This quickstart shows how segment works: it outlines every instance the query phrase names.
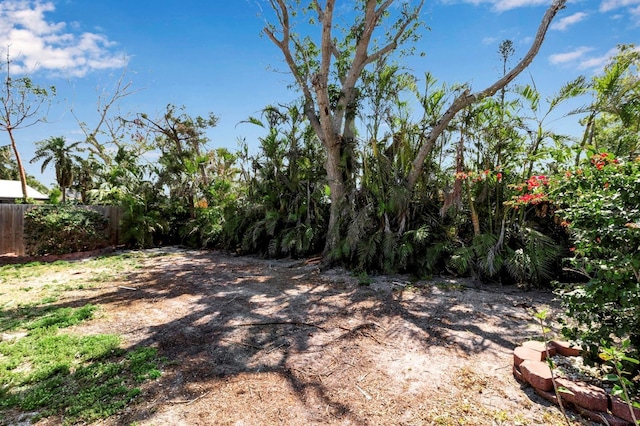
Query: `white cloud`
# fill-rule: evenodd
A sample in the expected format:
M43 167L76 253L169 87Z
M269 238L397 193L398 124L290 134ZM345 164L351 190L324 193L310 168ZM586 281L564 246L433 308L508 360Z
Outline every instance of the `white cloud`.
M612 16L612 20L621 17L629 17L636 23L634 24L640 25L640 0L603 0L600 5L599 11L604 13L616 10L621 9L621 13L618 13Z
M630 11L635 20L636 23L640 25L640 6L636 6L638 7L632 8L631 7Z
M580 62L579 69L586 69L591 70L594 72L601 72L605 66L609 62L611 58L615 56L620 51L616 48L612 48L603 55L586 59ZM640 46L633 49L637 52L640 52Z
M618 48L612 48L607 52L603 55L596 57L589 58L581 61L578 68L581 69L588 69L596 71L602 70L612 57L618 52Z
M124 54L114 51L115 44L102 34L78 31L77 23L54 22L46 19L45 14L55 10L54 2L37 0L5 0L0 2L0 50L4 59L8 47L12 63L12 73L20 74L43 70L66 76L81 77L93 70L121 68L126 64L127 59Z
M569 52L551 55L548 60L552 64L573 64L578 70L588 70L594 73L594 74L602 71L605 66L618 52L618 48L612 48L602 55L596 56L586 56L587 53L593 50L593 48L583 46ZM634 50L640 52L640 47L638 47Z
M551 24L550 28L554 30L558 30L563 31L567 29L568 27L581 21L585 19L589 15L584 12L578 12L569 16L561 18L561 19Z
M606 12L617 9L640 4L640 0L605 0L601 2L600 9L601 12Z
M551 3L551 0L462 0L462 2L472 4L476 6L481 4L485 4L492 5L494 10L498 12L501 12L513 9L532 6L547 5ZM445 2L450 2L449 0L445 0Z
M548 59L551 64L561 64L575 61L583 57L585 54L594 49L584 46L582 46L570 52L561 53L555 54L550 55Z
M500 12L523 7L546 5L550 3L550 0L490 0L495 10Z
M498 41L498 38L496 37L486 37L482 39L482 44L485 45L491 45Z

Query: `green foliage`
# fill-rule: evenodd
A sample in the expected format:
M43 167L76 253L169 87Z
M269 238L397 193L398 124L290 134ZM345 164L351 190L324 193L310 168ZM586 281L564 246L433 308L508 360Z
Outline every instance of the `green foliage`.
M223 148L219 148L209 153L208 158L210 174L208 186L204 188L203 197L196 203L193 218L187 220L181 231L183 241L191 246L202 247L214 247L223 243L222 236L225 222L236 214L236 207L240 189L236 181L239 171L235 166L237 159L236 155Z
M0 146L0 179L5 180L15 180L19 179L17 164L13 156L11 151L11 147L7 145L8 146Z
M85 208L65 205L47 205L34 207L25 213L25 224L24 229L25 251L31 255L60 254L91 250L104 247L108 244L106 231L108 227L108 219L99 213Z
M638 353L640 345L640 250L640 158L630 161L620 161L608 153L593 153L590 162L582 167L572 169L552 183L551 196L560 209L556 213L561 216L571 235L573 246L568 261L572 269L587 279L587 283L577 283L566 286L560 293L569 317L576 322L575 326L566 326L565 331L570 337L580 339L593 349L597 348L602 340L617 339L629 339L629 351Z
M61 203L62 191L57 188L53 188L49 194L49 199L48 203L53 205L57 205Z
M576 156L577 166L582 154L590 150L597 151L607 151L619 158L631 159L640 154L640 85L638 74L640 67L640 53L634 45L619 45L617 53L606 65L602 73L593 77L589 87L593 102L577 111L589 113L583 120L585 129L581 144Z
M168 221L163 209L166 197L148 178L149 168L140 164L138 152L132 148L120 147L117 152L111 166L102 176L103 182L100 186L90 192L90 197L95 203L117 205L122 207L123 213L120 226L122 230L121 241L126 244L133 247L150 247L155 245L169 227Z
M258 153L250 156L246 148L240 155L243 162L241 174L243 178L241 185L246 189L238 199L229 204L222 232L222 243L226 248L244 253L259 253L274 257L290 256L297 257L318 253L324 244L325 230L328 208L324 182L323 156L320 145L297 104L287 107L268 107L263 111L262 120L252 117L246 122L265 128L268 133L261 139Z
M91 157L78 168L79 178L74 187L95 202L122 206L124 211L121 225L123 242L131 247L150 247L161 244L182 244L198 247L209 247L219 244L220 234L228 212L232 215L231 208L237 196L236 177L238 171L235 166L236 155L223 148L208 151L206 131L217 124L217 119L212 113L207 117L193 117L186 113L184 107L177 107L170 104L159 118L151 118L145 113L138 114L136 119L125 122L137 143L120 145L112 161L99 168ZM159 158L154 164L143 162L144 154L150 152ZM95 179L101 182L96 188L89 189ZM98 177L90 174L91 169L99 169Z
M67 308L35 304L24 308L0 311L3 325L12 324L0 329L25 330L29 333L25 336L0 342L0 416L4 410L16 410L33 413L32 422L53 415L63 415L65 424L75 424L95 421L110 416L123 408L141 392L137 384L160 377L161 373L158 366L163 361L158 358L156 348L140 347L126 352L119 347L121 339L114 335L80 336L62 333L61 329L89 320L97 308L91 304L76 308Z
M562 240L555 239L551 236L530 227L522 227L512 231L509 237L508 248L505 261L505 267L509 275L517 284L527 286L538 286L547 285L559 274L559 263L562 253Z
M631 396L632 392L637 395L640 391L637 387L640 383L635 383L628 379L629 372L626 370L625 365L634 365L636 369L640 362L638 359L626 355L629 351L630 344L629 340L623 340L619 348L608 345L604 340L600 349L599 358L607 363L613 369L614 373L610 373L606 375L605 379L610 382L614 383L612 394L620 397L627 403L631 417L635 424L640 424L635 415L634 408L640 409L640 401L632 401Z

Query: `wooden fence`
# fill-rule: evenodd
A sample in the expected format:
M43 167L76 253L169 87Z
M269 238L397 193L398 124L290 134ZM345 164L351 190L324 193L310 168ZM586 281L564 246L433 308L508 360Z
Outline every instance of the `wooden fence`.
M24 231L24 215L27 210L38 205L16 204L0 204L0 255L8 254L10 253L19 256L25 255L25 250L23 237ZM109 226L108 233L110 245L119 245L120 241L120 223L122 211L118 206L86 206L86 208L102 213L105 217L109 219Z

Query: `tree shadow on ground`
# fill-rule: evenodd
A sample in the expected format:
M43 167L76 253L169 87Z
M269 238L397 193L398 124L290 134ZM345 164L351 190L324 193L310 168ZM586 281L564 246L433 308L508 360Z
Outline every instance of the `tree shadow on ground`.
M398 355L425 353L439 348L469 356L487 351L509 353L523 339L530 336L526 309L534 299L550 303L550 295L525 293L509 288L491 289L463 288L448 290L432 283L416 283L410 289L395 285L391 279L378 286L363 286L346 273L320 273L315 265L289 261L267 261L255 258L239 258L206 251L182 251L148 260L143 268L135 270L109 291L94 294L90 291L83 297L72 302L75 307L90 303L102 306L107 318L94 320L96 327L116 326L131 345L156 347L167 360L162 378L146 389L145 403L132 406L121 420L129 423L148 419L166 404L191 404L206 396L215 396L210 416L223 416L243 401L259 405L260 395L243 396L260 377L277 377L281 385L262 397L277 398L280 391L293 398L291 412L278 414L284 423L348 421L358 424L376 424L375 417L353 395L365 401L372 398L365 385L378 389L390 398L403 390L390 385L395 373L380 366L380 377L365 377L386 351L393 351ZM394 401L394 411L406 410L405 400ZM305 420L296 407L309 409ZM406 405L416 396L406 394ZM247 411L260 409L246 406Z

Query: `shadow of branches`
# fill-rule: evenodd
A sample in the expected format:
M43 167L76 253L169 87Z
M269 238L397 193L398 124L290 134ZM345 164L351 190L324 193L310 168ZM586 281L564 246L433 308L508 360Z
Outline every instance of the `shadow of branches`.
M315 424L346 421L358 424L377 424L371 401L386 401L377 409L396 412L398 416L421 416L414 400L452 372L453 365L437 365L444 350L468 359L478 354L495 357L498 366L510 365L512 349L531 335L529 308L539 303L553 303L549 293L525 293L513 288L493 288L459 284L450 289L444 280L409 284L404 277L380 277L370 286L360 286L357 279L343 271L320 272L315 264L234 257L215 252L174 250L141 260L144 267L127 272L121 281L102 285L100 290L90 290L62 305L101 305L104 314L77 331L82 333L113 332L120 334L129 346L155 346L167 360L162 378L145 389L145 402L132 406L119 421L142 421L161 414L169 405L206 403L210 418L221 419L266 418L289 424ZM278 398L290 405L286 413L275 409Z

